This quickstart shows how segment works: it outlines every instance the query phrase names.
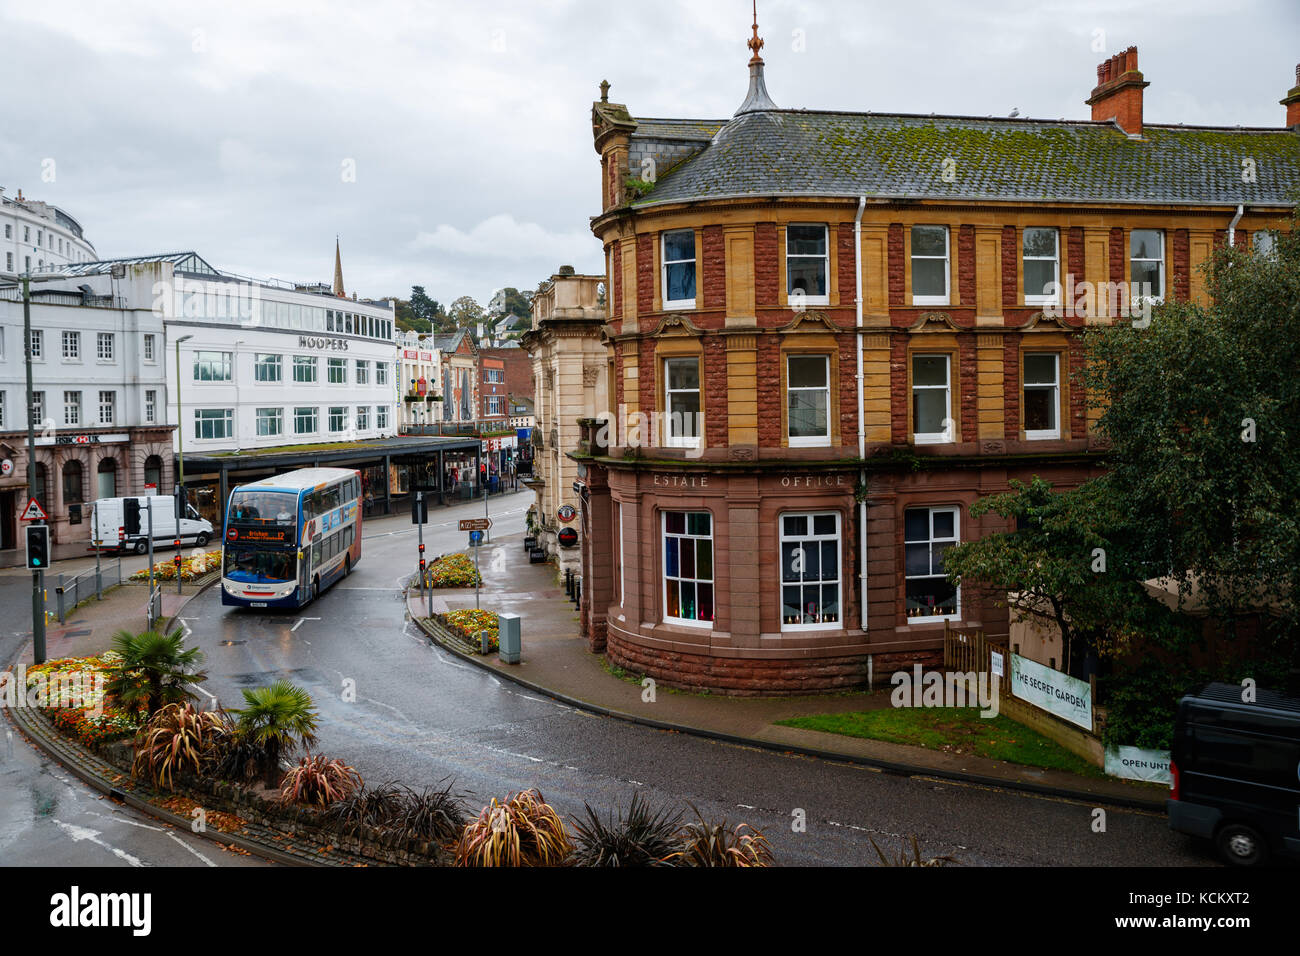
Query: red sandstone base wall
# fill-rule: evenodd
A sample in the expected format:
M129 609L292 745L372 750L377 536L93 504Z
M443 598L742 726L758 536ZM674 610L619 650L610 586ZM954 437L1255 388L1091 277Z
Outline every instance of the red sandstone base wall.
M625 640L616 630L610 628L606 634L606 656L610 663L637 674L650 677L667 687L691 691L704 691L731 696L780 696L827 693L853 689L868 689L868 654L824 658L778 659L733 658L665 651L644 647ZM942 664L942 648L873 654L872 675L877 686L887 685L891 673L918 663L925 667L936 667Z

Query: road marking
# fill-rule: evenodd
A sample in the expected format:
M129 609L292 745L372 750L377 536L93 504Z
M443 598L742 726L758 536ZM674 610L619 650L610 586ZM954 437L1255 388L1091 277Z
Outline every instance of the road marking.
M168 830L167 836L203 862L209 867L216 868L217 864L215 862L180 838L175 832Z
M181 622L184 629L184 637L187 639L192 636L193 632L188 623L188 619L182 617L176 618Z
M318 621L322 619L318 617L301 617L296 619L296 623L291 628L291 632L296 631L304 621Z
M74 825L57 819L52 821L57 825L75 842L87 841L106 849L133 867L143 867L147 865L138 858L99 839L100 831Z

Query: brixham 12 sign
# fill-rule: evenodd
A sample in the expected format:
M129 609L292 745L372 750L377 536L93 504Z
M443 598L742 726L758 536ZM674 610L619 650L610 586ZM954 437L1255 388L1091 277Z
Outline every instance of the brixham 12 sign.
M1089 731L1093 729L1091 686L1087 683L1012 653L1011 658L1011 689L1014 696Z

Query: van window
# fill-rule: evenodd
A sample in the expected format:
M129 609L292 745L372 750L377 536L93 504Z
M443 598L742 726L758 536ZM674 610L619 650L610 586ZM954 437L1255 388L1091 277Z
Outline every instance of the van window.
M1295 722L1269 714L1250 714L1232 710L1214 708L1195 711L1189 718L1193 731L1193 758L1198 772L1247 779L1292 790L1297 786L1296 770L1300 763L1300 740L1296 739Z

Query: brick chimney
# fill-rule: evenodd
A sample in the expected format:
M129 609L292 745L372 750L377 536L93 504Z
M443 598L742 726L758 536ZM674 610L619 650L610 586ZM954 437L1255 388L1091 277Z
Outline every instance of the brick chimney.
M1296 85L1291 89L1286 97L1279 102L1287 108L1286 123L1287 127L1300 127L1300 63L1296 68Z
M1141 136L1143 124L1143 90L1149 85L1138 70L1138 55L1136 46L1132 46L1098 65L1098 84L1086 102L1092 107L1092 118L1093 122L1114 120L1129 136Z

